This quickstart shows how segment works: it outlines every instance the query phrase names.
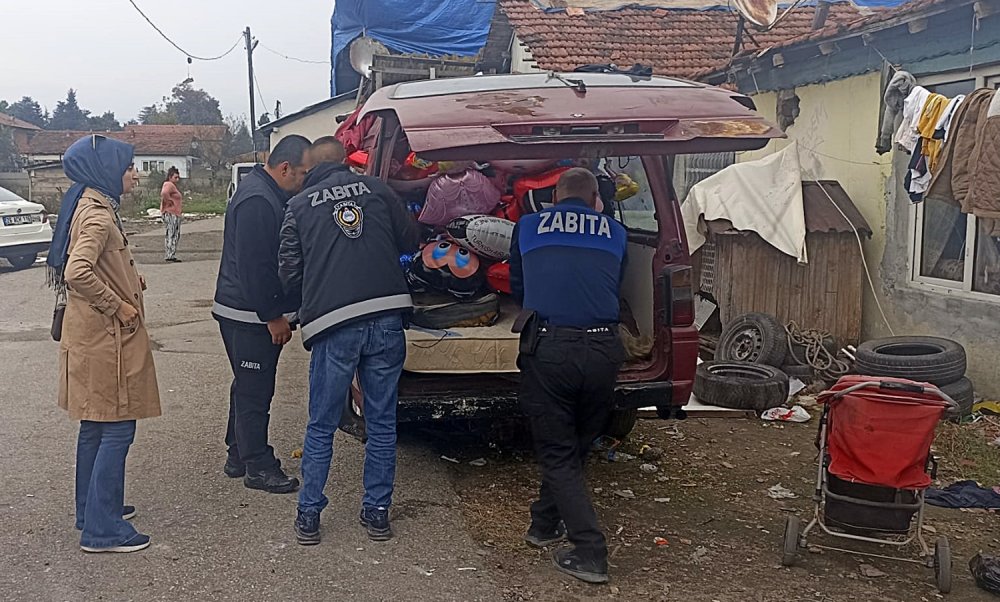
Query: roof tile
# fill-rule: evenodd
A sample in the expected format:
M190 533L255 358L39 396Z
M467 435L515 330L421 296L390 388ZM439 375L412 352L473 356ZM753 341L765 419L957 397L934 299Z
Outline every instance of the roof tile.
M626 67L637 61L652 67L656 74L685 78L695 72L717 65L730 57L736 34L737 16L728 10L658 9L628 7L615 11L593 12L571 16L564 12L545 12L536 8L530 0L500 0L500 5L520 38L530 49L534 59L541 69L570 71L583 64L614 62ZM811 30L815 6L796 8L774 30L767 32L750 31L757 44L745 37L746 48L751 50L766 47L806 34ZM856 21L862 14L852 3L832 4L829 19L838 23Z

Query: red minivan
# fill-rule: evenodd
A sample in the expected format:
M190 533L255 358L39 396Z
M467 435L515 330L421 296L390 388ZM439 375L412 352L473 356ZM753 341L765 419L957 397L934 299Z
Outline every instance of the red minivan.
M492 162L514 170L536 166L540 161L586 159L607 173L626 174L639 191L615 205L616 215L629 232L627 272L623 284L623 307L629 308L633 344L642 347L620 370L616 411L607 432L622 438L634 426L637 408L655 406L662 418L681 418L692 388L699 346L695 327L690 258L671 176L674 155L757 150L783 133L759 115L748 96L679 79L596 73L541 73L428 80L404 83L378 89L365 104L359 117L375 115L376 121L368 137L368 173L388 181L393 164L413 151L427 161L461 161ZM464 417L497 417L517 414L517 336L509 331L518 309L509 298L503 303L499 322L493 326L450 329L446 335L408 330L408 358L399 387L399 421ZM357 416L357 391L349 413Z

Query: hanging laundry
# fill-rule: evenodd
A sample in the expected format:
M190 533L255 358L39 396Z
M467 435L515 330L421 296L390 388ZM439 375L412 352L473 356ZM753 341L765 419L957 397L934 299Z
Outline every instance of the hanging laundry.
M940 140L947 141L949 132L953 118L959 106L965 99L966 95L958 95L949 102L944 112L935 127L934 138Z
M970 161L971 167L970 188L966 202L971 208L973 214L981 218L1000 219L1000 94L995 93L985 111L985 119L980 117L981 127L977 128L977 140Z
M995 95L995 91L991 89L979 89L971 94L958 106L953 117L947 140L940 155L937 168L933 173L932 181L925 196L958 205L964 213L972 213L972 207L968 199L972 174L977 166L972 161L973 153L980 139L979 133L985 126L989 106Z
M930 92L921 86L915 86L903 103L903 117L895 136L895 142L907 151L912 153L920 134L917 130L917 126Z
M882 124L876 148L878 154L884 154L892 150L893 135L899 126L904 103L916 84L914 76L905 71L897 71L890 81L883 95L884 110Z
M937 124L949 103L949 99L942 95L934 93L930 95L925 102L923 110L918 120L917 129L923 141L921 152L927 159L927 167L930 172L935 169L943 142L933 138ZM929 184L929 177L927 183Z
M922 148L925 141L922 137L918 138L909 162L907 173L904 179L904 185L912 203L918 203L922 201L931 181L931 174L927 166L927 158L922 152Z

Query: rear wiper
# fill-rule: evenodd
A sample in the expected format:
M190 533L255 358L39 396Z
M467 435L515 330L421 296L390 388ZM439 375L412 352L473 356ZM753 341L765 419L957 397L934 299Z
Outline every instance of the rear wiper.
M568 79L556 72L552 71L548 73L548 80L556 79L563 83L567 86L573 88L577 92L581 94L586 94L587 90L585 82L581 79Z

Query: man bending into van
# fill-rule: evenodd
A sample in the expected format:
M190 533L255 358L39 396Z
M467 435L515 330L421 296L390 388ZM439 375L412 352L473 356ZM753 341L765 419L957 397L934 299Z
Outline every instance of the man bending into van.
M310 170L306 188L289 202L281 232L279 272L287 297L301 299L299 313L304 346L311 351L309 386L309 419L304 443L301 469L303 481L294 528L299 544L310 545L320 543L320 514L329 502L324 493L333 453L333 440L356 372L360 380L368 438L365 449L364 488L360 519L371 540L382 541L392 538L389 517L396 463L396 413L398 385L406 353L404 322L413 305L399 258L416 247L415 224L399 198L376 178L356 175L342 162L343 152L325 143L309 151L313 161L338 157L340 161L319 163Z
M553 558L558 570L590 583L608 582L606 542L590 499L584 476L584 463L593 442L609 421L618 371L625 357L618 333L620 287L626 252L626 232L618 222L599 212L598 179L587 169L576 168L566 171L557 183L554 206L522 218L514 229L511 253L511 284L515 298L527 312L536 313L521 332L521 351L517 361L521 372L520 405L531 424L535 450L543 478L539 498L531 507L531 524L524 541L536 548L552 545L567 537L573 547L557 550Z

